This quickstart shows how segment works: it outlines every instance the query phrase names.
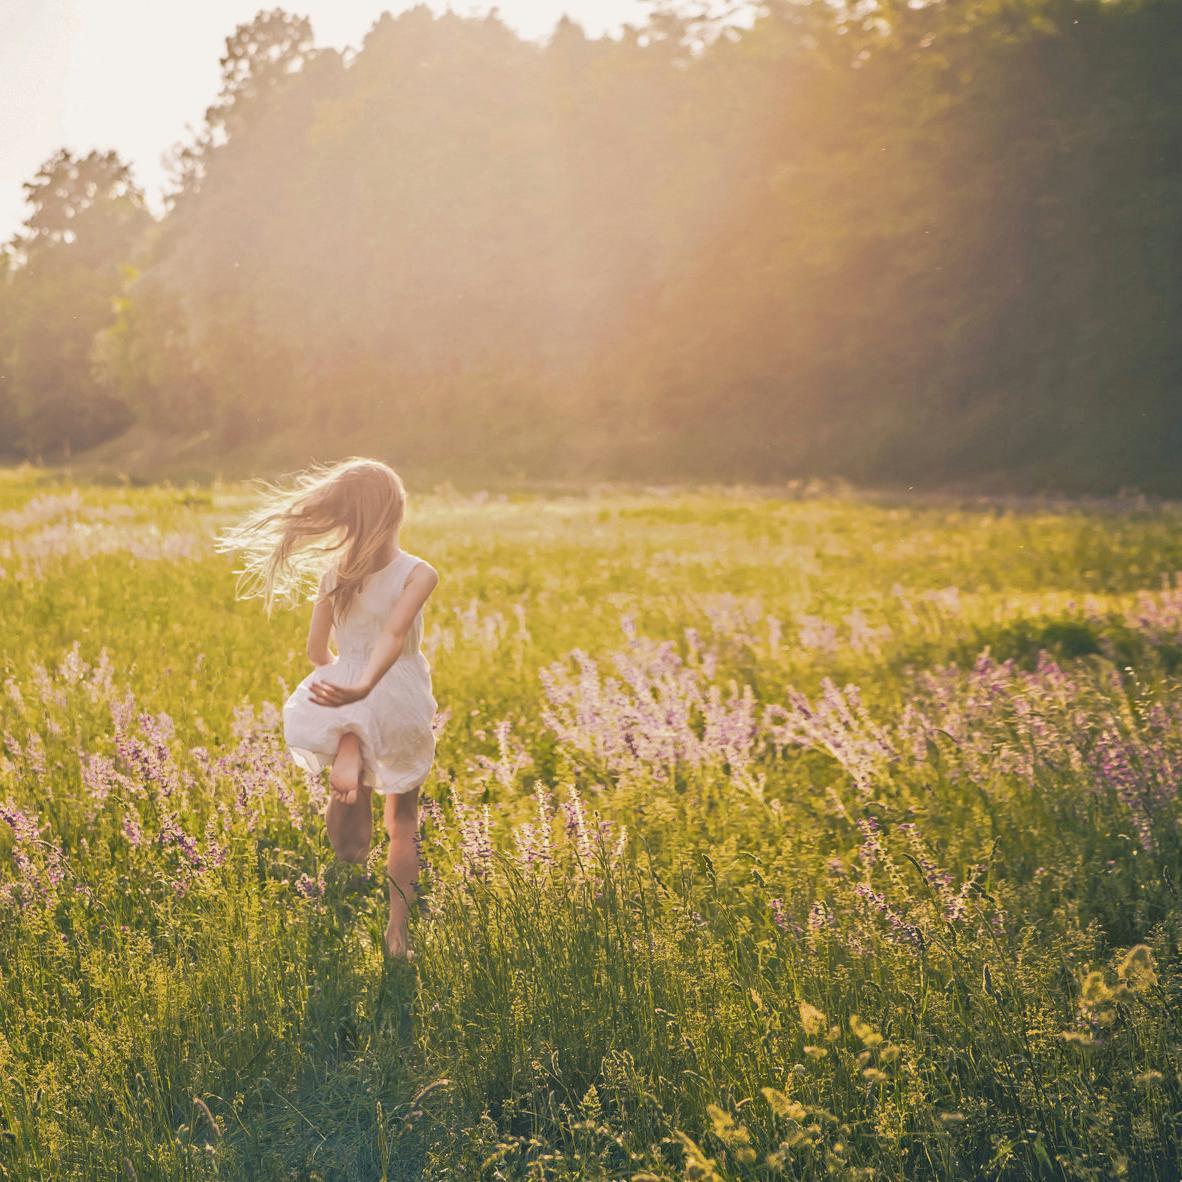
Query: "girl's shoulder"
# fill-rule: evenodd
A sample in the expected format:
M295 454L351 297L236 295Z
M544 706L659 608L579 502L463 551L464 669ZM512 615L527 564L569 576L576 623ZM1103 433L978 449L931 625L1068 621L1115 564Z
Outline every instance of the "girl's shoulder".
M438 581L438 570L423 557L403 551L406 569L404 581L408 581L413 577L426 577Z
M337 563L333 560L321 575L318 586L318 596L323 596L332 592L336 585L337 579Z

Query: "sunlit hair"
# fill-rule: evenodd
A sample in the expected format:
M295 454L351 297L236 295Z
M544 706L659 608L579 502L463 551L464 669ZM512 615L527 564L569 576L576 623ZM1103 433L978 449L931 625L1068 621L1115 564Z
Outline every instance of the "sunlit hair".
M403 520L406 498L401 478L387 465L378 461L355 457L333 464L317 464L295 476L287 487L260 480L265 492L263 503L242 522L220 534L215 545L220 552L239 552L243 558L236 589L239 598L262 598L269 616L278 600L295 604L315 586L331 555L337 555L337 578L331 594L334 620L341 621L358 595L364 577L382 567L382 559Z

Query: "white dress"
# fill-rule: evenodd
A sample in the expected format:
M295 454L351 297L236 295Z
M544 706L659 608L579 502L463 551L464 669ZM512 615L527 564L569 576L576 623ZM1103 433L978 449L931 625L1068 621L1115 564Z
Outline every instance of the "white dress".
M408 792L422 785L434 760L435 740L432 725L437 707L432 688L429 663L421 651L423 616L421 608L409 628L402 653L366 698L338 707L320 706L310 695L310 685L317 680L344 685L355 684L361 679L375 643L411 573L422 560L402 551L389 565L367 576L345 618L335 626L338 661L311 672L292 693L283 707L284 739L296 763L315 775L332 764L342 735L356 733L362 752L361 782L381 794ZM320 584L323 592L335 586L335 571L332 567Z

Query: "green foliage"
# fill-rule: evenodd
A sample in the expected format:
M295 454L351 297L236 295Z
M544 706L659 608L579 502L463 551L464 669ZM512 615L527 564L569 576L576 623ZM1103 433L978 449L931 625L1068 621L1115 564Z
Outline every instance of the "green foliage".
M94 335L110 321L111 305L122 284L121 269L151 220L127 168L114 154L93 152L80 159L64 149L48 160L25 188L30 211L24 231L12 241L6 261L13 263L0 273L0 305L4 323L0 333L0 423L4 429L0 452L58 457L117 434L131 422L129 407L105 391L91 370Z
M211 552L212 531L245 506L239 488L72 489L17 473L0 479L0 579L7 639L0 671L0 1173L7 1179L601 1180L1174 1178L1182 1095L1179 799L1170 770L1182 750L1178 680L1166 655L1182 636L1182 551L1178 511L1029 511L712 494L465 498L446 491L413 499L405 541L444 574L427 622L437 695L446 713L424 818L422 900L413 918L414 968L383 964L380 849L363 870L334 863L322 829L323 785L299 775L280 747L275 708L303 671L304 611L264 619L256 604L233 602L231 564Z
M840 475L864 483L1177 492L1182 420L1178 412L1179 218L1182 16L1175 0L1021 0L862 5L772 0L749 28L707 18L713 6L656 5L646 27L594 41L567 20L545 46L522 42L496 18L436 17L424 6L379 18L355 55L315 48L309 22L279 10L263 12L228 36L219 92L194 138L176 149L175 187L163 222L142 235L116 320L90 313L91 288L9 282L19 320L4 347L26 428L25 453L61 446L80 396L46 402L50 386L72 391L90 381L87 350L59 348L67 329L81 341L107 327L98 358L105 384L148 431L193 443L208 468L277 436L280 468L377 438L438 475L446 466L482 479L518 474L771 479L800 474ZM21 366L53 366L58 375L21 376ZM72 446L115 429L95 423Z

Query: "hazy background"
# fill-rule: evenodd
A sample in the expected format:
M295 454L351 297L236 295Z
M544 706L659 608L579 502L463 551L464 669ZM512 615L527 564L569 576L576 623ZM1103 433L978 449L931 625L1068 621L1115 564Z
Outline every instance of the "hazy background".
M198 125L219 85L219 61L227 34L260 11L252 0L205 0L201 3L161 3L157 0L5 0L0 9L0 127L3 131L0 158L0 239L15 233L26 215L22 186L53 151L65 145L77 152L113 148L132 166L153 207L158 209L166 178L162 157L188 125ZM502 18L525 38L545 38L564 11L571 13L593 35L616 30L627 21L643 25L648 11L642 0L507 0L498 6ZM381 4L374 0L314 0L297 8L312 20L319 44L342 49L358 46L381 11L410 9L412 3ZM454 3L454 11L486 11L489 5Z
M920 6L777 0L730 16L687 4L504 3L500 19L336 2L255 14L237 4L21 3L5 7L0 56L6 129L0 165L0 231L13 233L0 266L0 449L7 458L79 463L142 475L262 472L356 451L377 452L415 475L454 480L611 478L765 480L821 475L895 486L1180 493L1182 342L1182 7L1172 0L964 0Z

